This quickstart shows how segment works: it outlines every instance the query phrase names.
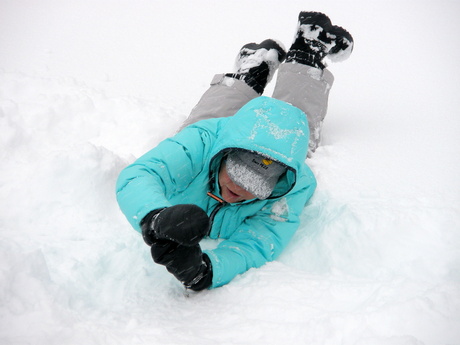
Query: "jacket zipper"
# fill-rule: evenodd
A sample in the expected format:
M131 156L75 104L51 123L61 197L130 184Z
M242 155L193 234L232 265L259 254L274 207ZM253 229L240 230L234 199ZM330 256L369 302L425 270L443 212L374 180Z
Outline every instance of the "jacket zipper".
M207 195L219 202L214 208L211 213L209 217L209 226L207 235L209 236L210 235L214 219L217 213L221 208L227 204L225 201L215 195L210 192L208 192Z

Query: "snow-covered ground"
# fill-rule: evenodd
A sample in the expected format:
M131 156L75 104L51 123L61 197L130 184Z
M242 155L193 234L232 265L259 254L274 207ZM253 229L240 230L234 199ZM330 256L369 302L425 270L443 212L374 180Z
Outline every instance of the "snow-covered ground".
M290 1L118 0L0 0L0 344L201 344L460 345L460 97L459 1L414 1ZM309 162L319 181L318 191L303 215L303 224L285 253L275 262L250 271L221 288L187 296L172 276L151 261L148 248L119 212L114 193L114 184L120 170L162 139L173 134L207 86L214 73L230 72L237 52L243 44L271 37L291 45L299 10L321 10L353 34L356 47L349 61L329 66L336 79L325 124L323 145Z

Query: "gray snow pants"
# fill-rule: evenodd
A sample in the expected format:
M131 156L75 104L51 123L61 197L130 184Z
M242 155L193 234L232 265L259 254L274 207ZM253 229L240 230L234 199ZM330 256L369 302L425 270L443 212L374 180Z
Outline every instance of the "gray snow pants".
M309 155L316 150L320 142L321 136L321 127L327 111L329 92L334 80L332 73L326 69L322 70L301 64L285 63L280 65L272 97L289 103L299 108L307 115L310 131ZM214 75L210 88L203 95L198 103L192 110L189 116L182 125L180 130L191 124L204 119L232 116L244 105L252 99L260 95L256 92L243 81L228 77L223 74Z

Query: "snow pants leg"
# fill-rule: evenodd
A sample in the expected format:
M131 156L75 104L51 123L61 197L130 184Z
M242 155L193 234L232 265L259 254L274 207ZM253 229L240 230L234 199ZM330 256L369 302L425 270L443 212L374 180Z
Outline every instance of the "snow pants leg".
M283 63L279 69L275 87L272 97L289 103L299 108L307 115L310 131L309 153L314 152L319 144L321 137L321 127L327 111L329 92L334 80L332 73L326 69L322 70L301 64ZM217 74L213 79L209 88L203 95L198 103L192 110L189 116L182 125L180 130L189 125L204 119L233 116L244 104L260 95L256 92L243 81L228 77L223 74Z
M326 69L323 70L300 64L286 63L280 65L274 91L272 97L284 101L293 105L302 110L307 116L309 125L310 133L309 153L314 152L320 143L321 135L321 129L323 121L327 112L329 93L334 80L332 73Z
M223 74L216 74L213 79L208 90L203 95L197 104L192 110L189 116L182 125L179 130L181 130L187 126L201 120L206 119L232 116L244 105L252 99L258 97L259 95L253 88L249 86L243 81L229 77L227 77Z

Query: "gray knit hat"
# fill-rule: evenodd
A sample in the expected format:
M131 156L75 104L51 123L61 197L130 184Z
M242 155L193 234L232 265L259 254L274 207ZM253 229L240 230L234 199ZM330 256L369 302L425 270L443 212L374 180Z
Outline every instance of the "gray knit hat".
M228 175L234 183L248 191L259 199L264 200L270 196L279 178L287 169L279 163L261 155L249 151L235 150L230 153L227 158L226 167Z

